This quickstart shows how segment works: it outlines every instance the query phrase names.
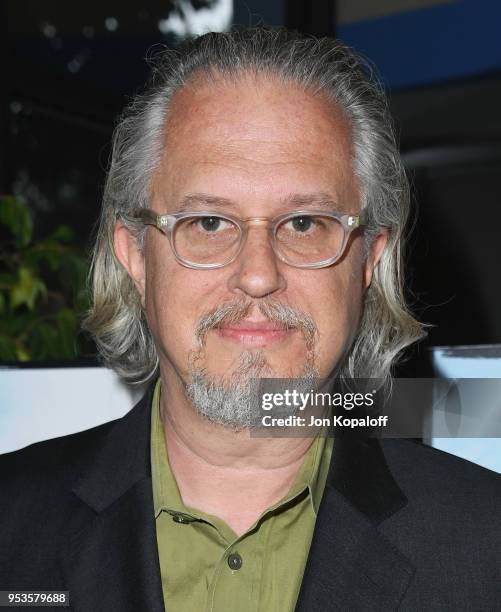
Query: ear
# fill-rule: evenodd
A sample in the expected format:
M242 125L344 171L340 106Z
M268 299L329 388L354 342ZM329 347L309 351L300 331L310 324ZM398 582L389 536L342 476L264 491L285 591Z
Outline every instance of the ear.
M144 257L139 248L135 238L124 224L118 222L115 227L114 234L114 247L115 255L126 270L131 278L141 298L141 302L144 308L145 302L145 266Z
M372 281L374 271L380 260L388 241L389 233L386 228L380 228L380 231L374 239L371 245L370 250L365 263L365 290L369 287Z

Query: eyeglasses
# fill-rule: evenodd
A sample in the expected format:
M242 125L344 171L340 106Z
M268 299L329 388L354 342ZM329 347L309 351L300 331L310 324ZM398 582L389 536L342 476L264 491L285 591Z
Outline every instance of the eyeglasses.
M364 214L356 215L324 211L300 210L280 215L270 220L265 217L253 217L242 219L209 211L179 213L160 215L150 209L137 209L132 214L132 218L141 220L144 225L153 225L168 237L174 255L178 262L187 267L199 269L209 269L220 268L233 262L242 250L248 230L250 226L268 226L271 236L272 247L277 257L288 265L299 268L314 269L330 266L342 256L352 232L365 224Z

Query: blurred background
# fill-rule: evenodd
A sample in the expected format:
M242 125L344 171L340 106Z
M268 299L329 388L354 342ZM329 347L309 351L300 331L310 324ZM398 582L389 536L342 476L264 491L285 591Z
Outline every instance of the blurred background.
M86 256L98 212L114 120L131 96L142 87L148 73L145 58L162 45L174 46L185 37L211 30L224 30L233 25L280 24L309 33L339 37L375 63L388 91L406 166L412 183L416 217L406 265L409 298L420 319L432 325L428 339L417 347L398 373L410 376L428 372L430 347L501 344L501 245L501 199L498 181L501 175L501 71L501 3L494 0L321 0L309 2L298 0L145 0L138 2L69 3L56 0L5 0L0 6L0 57L2 80L0 99L0 357L1 363L95 364L93 344L78 333L78 320L87 303L85 288Z

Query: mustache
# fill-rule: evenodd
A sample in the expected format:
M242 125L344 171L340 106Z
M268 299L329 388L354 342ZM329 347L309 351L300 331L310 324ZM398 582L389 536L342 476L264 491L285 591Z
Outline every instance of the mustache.
M308 350L312 349L318 332L318 328L311 316L304 312L274 299L262 298L259 302L255 302L248 297L234 302L221 304L208 312L200 319L195 331L197 339L201 347L205 346L207 334L211 330L228 323L237 323L246 318L255 304L263 316L269 321L277 324L286 329L299 328L303 333Z

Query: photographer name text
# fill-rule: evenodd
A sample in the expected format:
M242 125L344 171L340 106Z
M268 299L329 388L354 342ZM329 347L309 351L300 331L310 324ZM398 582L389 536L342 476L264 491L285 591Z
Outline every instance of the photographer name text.
M341 415L336 415L325 417L320 417L313 415L306 417L295 415L290 415L286 417L277 417L267 414L261 418L262 426L267 427L332 427L347 428L370 427L386 427L389 419L388 415L380 415L376 417L349 417Z

